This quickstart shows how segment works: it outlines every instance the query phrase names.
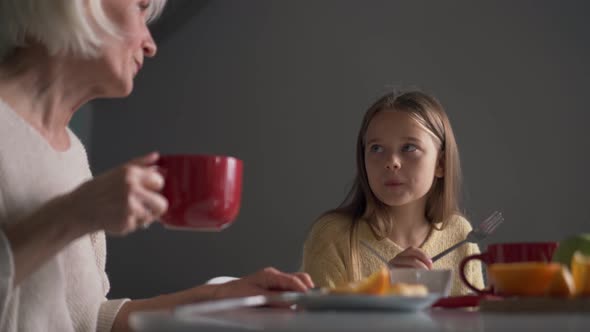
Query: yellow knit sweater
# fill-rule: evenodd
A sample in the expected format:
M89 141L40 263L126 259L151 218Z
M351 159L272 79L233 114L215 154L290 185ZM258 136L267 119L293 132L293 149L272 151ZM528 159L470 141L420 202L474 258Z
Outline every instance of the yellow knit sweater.
M341 214L328 214L314 224L305 242L303 254L302 270L310 274L316 286L327 287L344 283L350 281L351 256L350 251L350 235L352 219ZM421 247L424 252L431 257L465 238L467 234L472 228L468 221L462 217L457 216L448 222L446 227L441 230L433 229ZM465 256L481 253L477 245L469 243L460 247L434 263L433 269L453 269L453 276L451 295L462 295L470 293L470 289L461 282L459 271L459 263ZM369 244L387 258L391 259L405 250L389 239L377 240L369 225L365 220L360 220L356 241L363 240ZM363 246L356 246L359 251L360 270L361 276L365 277L378 270L383 264ZM482 267L480 261L472 261L465 268L466 277L475 287L483 288L483 282Z

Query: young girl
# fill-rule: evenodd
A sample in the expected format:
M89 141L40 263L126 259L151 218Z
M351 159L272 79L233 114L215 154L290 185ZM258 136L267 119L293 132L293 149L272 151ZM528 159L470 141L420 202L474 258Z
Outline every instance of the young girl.
M390 93L382 97L368 109L364 117L357 140L357 175L352 189L341 207L324 214L315 222L305 243L302 270L310 274L316 285L329 287L361 279L378 270L383 265L372 253L358 243L362 240L377 250L396 267L409 267L427 269L452 269L454 273L451 295L468 294L468 288L460 282L458 267L462 258L480 252L477 244L465 244L433 264L430 258L464 238L472 228L459 211L458 202L460 178L460 167L458 149L449 121L441 105L435 98L416 90L400 94ZM470 282L477 287L484 288L481 263L469 263L465 272Z

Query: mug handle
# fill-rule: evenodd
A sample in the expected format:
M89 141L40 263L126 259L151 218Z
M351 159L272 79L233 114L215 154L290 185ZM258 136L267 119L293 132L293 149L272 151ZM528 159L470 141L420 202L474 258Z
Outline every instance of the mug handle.
M472 260L477 260L475 259L481 260L483 264L487 263L488 257L487 251L486 253L483 253L475 255L471 255L464 258L461 262L459 268L460 276L463 283L469 288L475 292L479 294L483 294L485 295L489 294L493 294L493 291L491 287L487 289L479 289L473 286L467 279L465 275L464 269L468 262Z

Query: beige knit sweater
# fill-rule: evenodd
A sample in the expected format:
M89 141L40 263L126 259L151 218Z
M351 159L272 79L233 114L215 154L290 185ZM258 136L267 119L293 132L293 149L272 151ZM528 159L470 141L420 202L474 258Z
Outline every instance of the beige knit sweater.
M80 238L69 245L22 281L16 288L13 284L14 266L10 244L0 227L0 331L6 332L27 331L110 331L115 316L125 300L108 301L106 297L110 284L104 271L106 254L104 233L100 232ZM91 177L84 146L70 130L71 146L66 152L58 152L51 148L42 136L4 103L0 99L0 224L16 222L55 196L70 191Z
M350 243L350 231L352 219L340 214L328 214L314 224L305 242L303 253L302 271L309 273L316 285L326 287L349 282L349 270L351 266ZM463 218L458 216L453 218L443 230L433 229L421 247L430 257L435 255L464 238L471 229L469 222ZM453 269L453 275L451 295L464 295L471 291L461 282L458 266L463 257L481 252L476 244L466 244L434 263L433 269ZM358 230L356 241L363 240L377 250L385 257L391 259L405 249L388 239L377 240L367 221L361 220ZM359 252L360 268L361 276L365 277L378 270L383 264L365 248L357 245ZM478 262L467 264L465 271L467 277L473 285L479 288L483 288L482 265Z

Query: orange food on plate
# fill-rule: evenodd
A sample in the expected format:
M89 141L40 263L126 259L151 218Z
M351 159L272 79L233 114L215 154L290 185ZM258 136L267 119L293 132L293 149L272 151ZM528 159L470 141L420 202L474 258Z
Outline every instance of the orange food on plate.
M547 295L551 296L560 297L570 297L576 294L576 289L574 281L572 275L567 267L562 265L553 278L547 291Z
M359 281L339 286L329 289L329 292L333 294L357 294L380 295L393 295L416 296L422 296L427 295L428 291L425 285L419 284L405 283L397 282L392 284L390 280L390 274L388 269L384 267L366 278Z
M330 289L330 293L363 294L369 294L378 295L385 294L389 288L390 284L390 276L388 268L383 268L378 271L372 274L368 277L359 281L343 285Z
M559 263L529 262L523 262L521 263L498 263L490 265L488 269L488 273L491 283L498 294L512 296L541 296L546 295L556 274L561 271L562 267Z

